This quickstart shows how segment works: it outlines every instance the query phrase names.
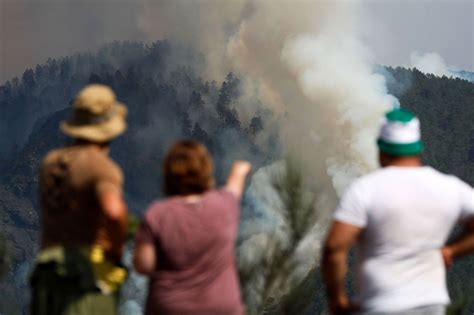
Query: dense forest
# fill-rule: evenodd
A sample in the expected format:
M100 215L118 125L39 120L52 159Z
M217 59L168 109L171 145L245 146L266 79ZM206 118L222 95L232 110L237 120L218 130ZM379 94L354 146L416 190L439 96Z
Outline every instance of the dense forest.
M401 104L415 112L419 117L422 123L422 136L427 148L423 156L425 163L429 164L443 172L454 174L474 186L474 126L472 122L474 118L474 83L458 78L438 77L431 74L424 74L416 69L409 71L402 68L389 68L388 89L399 98Z
M25 71L20 80L15 78L0 87L0 123L1 137L0 168L2 175L0 182L0 226L5 235L12 258L10 272L0 284L1 290L9 298L0 303L0 313L15 314L26 289L25 279L35 251L38 227L36 188L36 175L40 160L48 150L64 144L67 140L58 130L59 122L70 115L70 103L75 94L87 83L102 83L111 86L117 93L117 98L128 106L128 132L112 144L112 155L123 168L126 180L125 189L127 201L131 212L140 215L148 203L161 195L160 184L161 161L165 151L172 142L180 138L191 138L203 142L214 156L218 183L222 182L232 161L236 159L249 159L256 168L269 163L280 155L277 129L272 124L272 113L256 104L254 114L247 117L239 117L237 110L240 92L240 80L231 73L222 78L220 82L203 80L195 72L199 67L201 57L163 40L149 45L129 42L113 43L105 47L95 54L82 54L59 59L49 59L46 64Z
M8 253L9 259L2 263L5 272L0 284L3 297L0 303L0 314L23 314L27 298L27 279L37 245L39 218L36 197L36 174L41 157L50 149L61 145L68 140L58 132L58 123L70 114L69 106L74 95L87 83L103 83L111 86L117 93L118 99L128 105L128 132L112 144L112 155L124 169L126 181L125 192L131 212L140 215L151 200L161 196L160 187L161 160L168 145L178 138L193 138L206 144L215 158L217 179L221 184L232 161L241 158L251 160L255 170L279 160L285 155L279 140L278 119L266 106L255 99L251 113L239 111L241 90L240 78L231 73L214 81L204 80L200 74L205 66L205 57L185 47L179 47L167 41L159 41L149 44L130 42L115 42L104 47L96 53L88 53L50 60L34 69L27 69L20 78L14 78L0 87L0 230L7 246L0 245ZM386 78L389 92L398 97L403 107L411 108L421 118L423 138L427 148L423 156L424 162L445 172L457 175L472 185L474 181L474 84L466 80L428 75L413 69L379 67ZM318 271L314 269L297 287L280 301L273 301L268 308L268 313L317 314L322 307L322 294ZM452 294L459 297L461 292L469 292L468 282L462 280L474 271L474 265L466 260L450 273ZM258 203L246 197L243 217L251 218ZM474 306L471 301L471 313Z

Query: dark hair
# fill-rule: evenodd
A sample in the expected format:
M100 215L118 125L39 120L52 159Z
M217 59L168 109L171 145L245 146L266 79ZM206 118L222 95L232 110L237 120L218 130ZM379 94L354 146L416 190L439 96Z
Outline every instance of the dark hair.
M213 162L206 148L201 144L197 142L189 140L182 140L175 143L169 150L165 158L163 165L164 185L163 190L165 194L169 196L176 195L186 195L202 193L212 188L214 184L213 171Z

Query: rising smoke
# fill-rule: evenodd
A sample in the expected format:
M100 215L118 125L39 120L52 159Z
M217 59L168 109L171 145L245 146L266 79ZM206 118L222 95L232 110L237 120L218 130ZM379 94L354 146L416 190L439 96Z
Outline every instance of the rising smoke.
M415 68L424 73L428 74L432 74L437 76L458 77L452 66L448 66L444 59L437 53L433 52L423 54L418 52L419 51L415 51L410 54L410 64L412 68Z
M240 115L249 110L242 99L259 99L274 112L279 114L279 122L285 149L300 162L305 171L307 184L321 195L316 208L327 219L335 205L337 198L353 179L376 168L375 139L379 120L383 112L393 106L399 106L398 101L387 93L384 76L374 73L375 58L369 47L362 42L360 36L363 14L356 2L344 2L336 5L325 2L307 1L263 1L233 1L224 6L212 2L174 3L163 1L158 4L145 4L141 22L143 32L182 41L197 48L209 58L206 74L209 78L222 77L231 70L243 79L244 93L238 108ZM250 190L267 204L261 208L266 215L259 226L254 220L243 221L241 233L248 233L239 248L240 265L244 269L255 268L255 262L266 258L256 253L270 254L268 248L275 248L271 243L277 241L284 245L288 227L282 220L282 211L274 193L257 188L271 186L271 169L281 169L281 165L276 164L256 174ZM292 276L301 280L314 265L326 226L316 225L304 238L294 256L298 268ZM262 277L256 277L253 289L263 283ZM273 230L268 230L268 222L274 222ZM258 296L257 292L252 292L251 296Z
M177 1L143 2L139 23L142 31L152 37L167 37L192 45L204 53L208 60L207 75L211 78L222 77L231 69L244 79L245 96L255 97L281 115L281 126L288 150L299 156L317 182L329 181L330 190L335 189L339 194L353 178L367 172L376 166L374 141L378 120L382 112L391 106L397 106L397 100L386 93L384 77L373 72L374 56L368 47L363 44L360 38L363 13L358 1L337 3L314 1L253 1L237 0L221 5L213 1L197 2ZM241 102L239 111L245 112L248 108Z
M307 181L322 197L316 206L321 222L331 213L337 198L353 179L376 168L376 156L375 141L379 119L384 111L393 106L399 106L397 99L387 93L384 76L374 73L375 59L369 47L365 46L359 37L361 12L355 4L326 5L319 3L300 3L294 7L281 6L277 10L266 1L256 2L252 12L242 21L238 30L230 39L226 57L232 61L233 67L247 78L250 93L254 93L275 111L282 113L281 129L284 134L286 149L299 160L308 175ZM317 223L302 241L295 253L294 258L298 267L290 277L301 280L314 265L326 226ZM258 232L241 245L240 252L261 253L272 247L270 243L287 231L283 222L272 237ZM281 211L278 206L268 206L276 218L281 218ZM255 286L264 281L256 277ZM251 297L258 297L257 292L252 292ZM247 265L252 266L252 262L247 260Z
M154 2L139 0L130 15L136 19L127 19L125 10L119 20L126 25L134 24L124 35L111 26L107 38L116 34L118 39L143 38L168 38L194 48L203 53L207 61L204 71L205 79L221 81L229 71L234 71L242 79L243 93L238 109L240 117L251 117L247 113L253 111L244 100L259 100L277 114L285 149L304 166L308 186L316 189L323 197L317 205L318 211L328 216L335 205L338 196L354 178L374 169L376 164L375 138L379 118L386 109L397 105L397 99L387 94L384 77L373 72L374 57L369 47L364 44L360 36L364 14L356 1L334 3L315 1L232 0L227 2L209 1L163 0ZM308 262L312 257L316 257L317 242L322 236L322 228L311 230L310 235L295 259ZM91 16L102 24L111 20L106 9ZM303 276L312 267L311 263L298 271ZM262 239L257 239L256 246L268 246ZM83 23L80 15L71 22ZM82 5L78 5L80 10L88 10Z

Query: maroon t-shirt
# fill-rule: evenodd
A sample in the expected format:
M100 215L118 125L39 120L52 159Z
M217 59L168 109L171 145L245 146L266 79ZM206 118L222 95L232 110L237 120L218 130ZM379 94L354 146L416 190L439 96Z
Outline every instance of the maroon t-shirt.
M174 197L153 203L147 211L136 237L136 241L153 243L156 249L157 257L157 264L156 271L151 275L146 310L146 315L157 314L175 315L182 314L205 315L240 315L245 312L241 300L239 285L235 261L235 246L239 217L239 201L233 193L224 188L207 192L200 201L191 203L179 197Z

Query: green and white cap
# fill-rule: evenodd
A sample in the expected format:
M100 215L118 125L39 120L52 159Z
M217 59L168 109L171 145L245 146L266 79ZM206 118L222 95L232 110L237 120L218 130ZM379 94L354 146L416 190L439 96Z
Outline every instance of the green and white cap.
M383 119L382 124L377 142L380 151L395 156L408 156L417 155L421 153L423 149L423 144L421 140L420 123L417 117L411 112L405 109L397 108L386 113Z

